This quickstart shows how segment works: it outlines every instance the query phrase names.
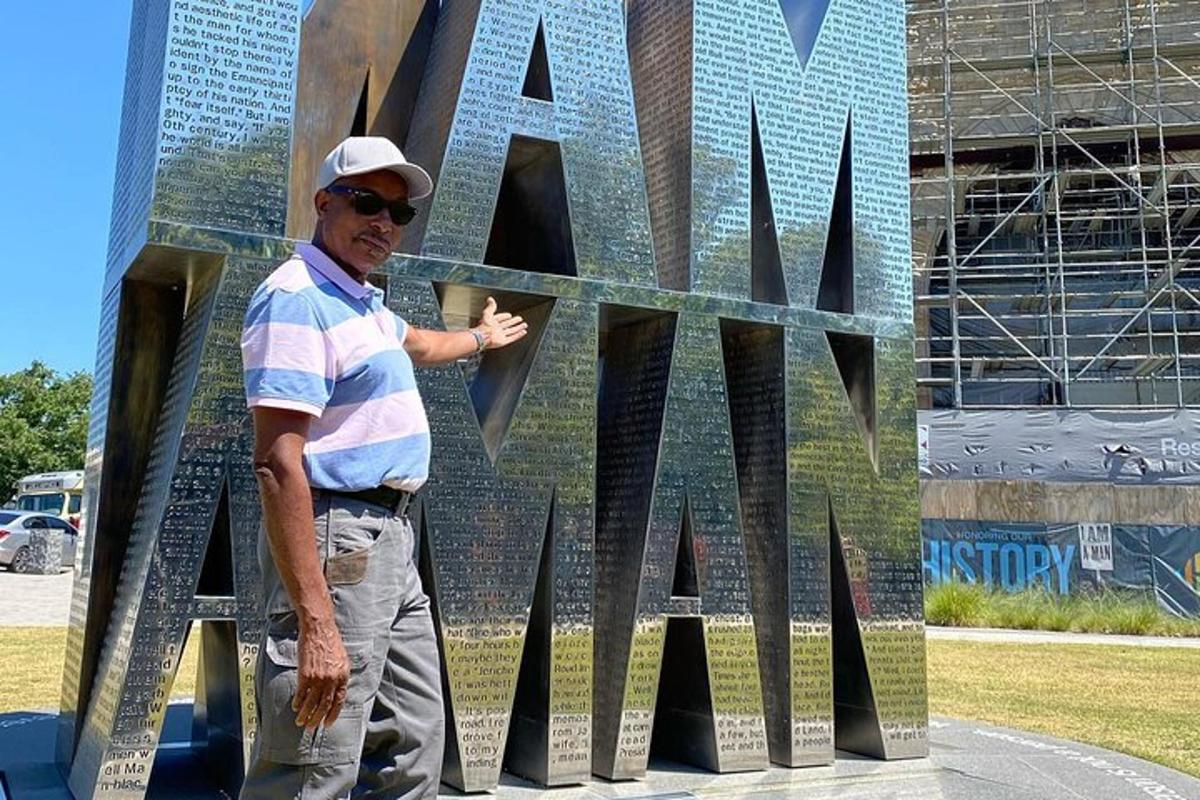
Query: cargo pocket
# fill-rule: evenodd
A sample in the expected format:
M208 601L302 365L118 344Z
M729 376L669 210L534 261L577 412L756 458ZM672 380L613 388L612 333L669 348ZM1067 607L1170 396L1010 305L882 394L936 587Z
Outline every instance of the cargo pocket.
M330 726L321 729L318 733L321 762L327 764L342 764L355 762L360 758L364 741L368 702L372 700L378 687L371 685L371 673L370 666L373 649L372 642L348 642L344 643L350 663L350 673L345 700L337 720Z
M356 762L361 752L364 732L364 703L373 693L363 691L373 648L370 642L344 643L350 664L350 675L346 698L338 719L330 726L309 730L296 725L296 712L292 710L292 702L298 686L298 634L293 631L268 631L259 689L260 707L260 747L264 758L281 764L294 765L340 764Z

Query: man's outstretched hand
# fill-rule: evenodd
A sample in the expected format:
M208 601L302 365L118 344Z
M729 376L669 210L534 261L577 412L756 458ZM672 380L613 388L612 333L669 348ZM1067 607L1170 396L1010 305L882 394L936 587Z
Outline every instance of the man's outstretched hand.
M524 337L528 331L528 324L519 316L515 316L506 312L497 312L497 304L493 297L488 297L483 310L480 322L476 329L484 336L485 349L496 349L504 347L517 341Z
M488 297L478 324L469 330L472 335L468 337L465 330L443 331L425 330L410 326L403 341L404 348L416 366L426 367L447 364L472 355L482 350L506 347L524 337L528 331L528 325L521 317L505 312L498 312L495 298Z

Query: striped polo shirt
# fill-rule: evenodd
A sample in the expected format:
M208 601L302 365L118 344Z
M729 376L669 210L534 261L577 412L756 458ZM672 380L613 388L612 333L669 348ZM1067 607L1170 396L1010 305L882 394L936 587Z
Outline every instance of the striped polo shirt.
M314 416L304 451L304 464L311 486L336 491L357 491L383 486L415 492L427 479L430 454L430 435L426 414L416 384L411 360L403 347L409 325L385 307L381 289L358 283L317 247L302 243L293 257L274 271L254 293L246 315L241 347L248 406L296 410Z

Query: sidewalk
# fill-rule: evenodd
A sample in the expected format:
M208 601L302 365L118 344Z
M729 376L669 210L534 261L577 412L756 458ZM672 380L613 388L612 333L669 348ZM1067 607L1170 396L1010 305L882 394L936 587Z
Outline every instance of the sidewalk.
M68 570L52 576L18 574L0 569L0 627L32 626L47 627L60 627L68 625L73 572Z
M931 640L953 640L998 643L1103 645L1200 649L1200 638L1118 635L983 628L953 628L928 626L927 638Z
M506 773L495 793L481 796L493 800L691 800L1019 800L1181 800L1200 797L1200 780L1155 764L1085 744L978 723L936 717L930 720L930 757L886 762L840 752L834 764L796 769L772 767L764 771L715 774L694 767L654 759L645 780L612 782L597 780L579 786L549 791ZM72 800L54 763L58 719L52 714L20 712L0 716L0 766L16 799ZM190 753L194 707L189 703L171 703L165 712L162 745L154 768L162 782L155 796L181 800L209 800L227 796L213 786L206 762ZM443 787L438 798L461 800L462 795Z

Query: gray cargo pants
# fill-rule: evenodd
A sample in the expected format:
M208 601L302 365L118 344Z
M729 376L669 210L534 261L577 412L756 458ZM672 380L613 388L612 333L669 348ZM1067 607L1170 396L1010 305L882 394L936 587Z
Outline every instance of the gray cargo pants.
M312 733L296 726L291 703L297 684L297 620L270 555L264 531L260 532L259 556L263 571L267 625L258 658L255 685L259 728L241 800L323 800L327 798L434 798L438 790L444 745L444 729L439 658L427 596L423 593L414 560L414 532L407 518L393 516L380 506L318 492L314 504L316 541L335 608L335 618L349 657L351 672L344 704L336 723Z

